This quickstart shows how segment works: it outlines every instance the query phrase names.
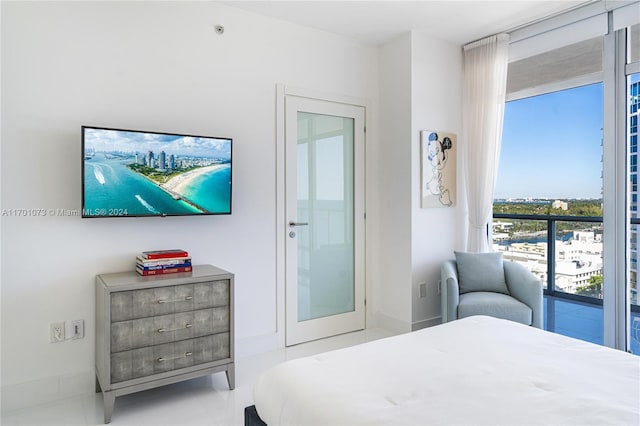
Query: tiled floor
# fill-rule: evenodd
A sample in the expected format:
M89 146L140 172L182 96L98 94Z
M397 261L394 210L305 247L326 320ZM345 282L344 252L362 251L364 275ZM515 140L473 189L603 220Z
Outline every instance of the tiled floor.
M544 301L545 316L544 317L544 328L557 333L602 345L603 343L603 311L602 306L577 302L553 297L545 296ZM640 355L640 314L632 311L630 320L631 332L631 352Z
M283 361L362 343L391 335L388 331L377 329L361 331L236 360L236 388L229 392L225 374L221 373L180 383L116 398L116 402L111 424L115 426L125 425L244 425L243 411L245 407L253 404L252 389L258 375L263 371ZM79 425L103 425L103 407L101 394L89 394L83 396L11 412L2 412L0 423L5 426L19 425L24 426L51 425L77 426Z

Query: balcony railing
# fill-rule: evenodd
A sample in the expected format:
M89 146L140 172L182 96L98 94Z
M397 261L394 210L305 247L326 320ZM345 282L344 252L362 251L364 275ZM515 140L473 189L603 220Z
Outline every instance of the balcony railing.
M506 220L512 223L520 221L535 221L541 229L520 236L522 241L537 235L540 240L546 233L546 245L537 243L545 247L546 257L546 272L537 274L546 276L545 294L552 297L590 304L602 306L602 286L591 294L586 294L582 285L582 293L565 289L559 288L556 282L559 278L556 268L558 232L558 223L572 223L572 226L564 226L566 234L572 231L589 231L594 232L594 236L598 235L598 230L601 239L603 218L599 216L576 216L516 214L494 213L493 218L497 220ZM599 253L579 253L578 257L594 259L600 257L600 267L598 275L598 267L584 268L583 274L580 268L581 259L572 260L571 252L566 260L576 263L576 279L585 281L589 276L602 275L601 264L601 248ZM633 282L634 292L631 302L631 311L640 312L637 299L637 284ZM527 247L528 253L532 256L540 257L542 252L535 247ZM631 219L631 225L640 225L640 219ZM631 262L636 261L636 252L632 250ZM526 262L526 252L519 261ZM514 237L510 236L509 241L514 241Z

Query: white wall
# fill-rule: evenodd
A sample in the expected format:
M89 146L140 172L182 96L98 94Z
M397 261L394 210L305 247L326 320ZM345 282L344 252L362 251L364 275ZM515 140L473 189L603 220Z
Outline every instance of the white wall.
M412 232L411 236L412 290L412 317L413 329L440 323L440 298L438 290L441 261L454 257L453 250L460 250L464 248L464 234L462 225L465 221L466 202L463 190L461 162L462 124L462 48L419 32L412 32L412 50L411 167L411 204ZM436 130L455 133L458 137L457 158L457 199L454 207L421 209L421 170L420 159L421 155L420 130ZM427 293L425 298L419 298L419 285L422 281L427 283Z
M94 338L94 276L98 273L133 269L135 253L148 249L181 247L191 251L195 263L211 263L236 273L236 353L246 353L279 340L277 325L284 308L276 303L276 83L368 100L367 125L367 296L368 326L384 326L400 332L431 324L439 314L437 283L440 263L460 245L463 208L420 210L419 204L419 129L436 128L461 133L461 49L419 33L408 34L377 48L361 45L349 39L254 15L213 2L1 2L2 84L1 209L80 209L80 125L90 125L230 137L234 138L233 211L232 216L155 218L83 219L76 217L1 217L2 408L6 410L93 390ZM55 344L48 343L49 322L85 319L86 339ZM427 299L418 299L417 283L429 282ZM224 36L214 33L215 24L225 25Z
M90 125L230 137L234 138L233 209L232 216L153 218L81 219L77 217L2 217L1 284L3 410L93 390L94 340L94 276L98 273L133 269L135 254L143 250L180 247L191 251L194 263L210 263L236 273L236 328L239 354L252 338L276 333L275 230L275 95L277 83L369 99L375 107L378 95L377 50L337 36L257 16L212 2L2 2L2 142L1 209L38 208L80 209L80 125ZM52 345L48 341L49 322L85 319L86 338ZM409 183L408 173L389 188L383 185L380 191L393 190ZM406 238L410 218L405 207L402 235ZM410 263L406 247L401 254L405 270ZM224 36L214 33L216 23L226 26ZM371 198L388 202L385 196L373 194ZM402 281L410 282L410 274L403 271ZM409 203L406 192L398 202ZM409 106L405 98L404 113L408 117ZM374 223L377 207L371 206ZM395 256L390 248L385 255Z
M415 31L381 45L379 58L380 102L380 141L377 145L376 157L370 161L378 166L377 181L379 201L379 243L374 246L379 253L376 274L368 280L373 287L374 319L396 331L408 331L440 323L440 298L438 287L441 262L453 257L453 249L463 249L466 204L460 162L458 161L458 197L454 207L421 209L420 204L421 199L420 130L432 129L456 133L462 143L462 48ZM427 284L427 297L419 298L419 285L422 281ZM458 157L462 151L458 145Z
M411 172L410 164L411 154L411 98L412 94L411 79L411 35L407 34L380 46L379 66L380 92L380 138L376 160L379 171L375 184L379 189L379 208L377 225L380 241L376 248L379 252L376 274L367 278L375 285L372 301L375 321L389 325L399 332L409 331L411 327ZM367 219L367 226L371 226L371 221Z

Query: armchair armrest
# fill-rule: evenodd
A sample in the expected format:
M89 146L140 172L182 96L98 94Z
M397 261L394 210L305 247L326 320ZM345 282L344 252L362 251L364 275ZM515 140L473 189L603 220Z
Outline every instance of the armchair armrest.
M532 326L543 329L543 288L541 280L523 266L523 265L513 262L504 261L504 265L505 279L510 292L512 296L528 306L532 309Z
M452 260L448 260L443 263L441 267L441 281L440 285L441 297L442 321L444 323L457 319L457 309L459 302L459 290L456 261Z

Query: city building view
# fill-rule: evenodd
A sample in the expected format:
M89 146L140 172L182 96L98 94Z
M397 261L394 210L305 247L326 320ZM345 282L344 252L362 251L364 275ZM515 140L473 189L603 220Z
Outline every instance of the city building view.
M628 120L629 167L630 183L630 215L631 219L638 219L638 154L638 113L640 102L640 76L636 75L629 85ZM638 248L637 244L638 230L638 225L632 223L630 227L629 244L630 253L629 276L629 280L631 295L631 303L635 305L640 305L640 301L638 297Z
M569 234L567 240L560 239L556 240L555 273L555 284L556 290L574 294L581 294L593 297L602 298L602 234L595 230L589 231L580 231L576 230ZM494 250L503 252L505 260L517 262L524 265L545 283L547 282L547 248L546 235L544 235L545 241L515 242L506 234L495 232L513 227L513 223L507 222L495 222L494 227ZM532 240L536 240L535 236Z
M511 101L506 104L501 156L494 203L494 217L492 229L493 250L502 252L505 260L520 263L541 279L545 289L545 329L603 345L603 249L603 89L602 82ZM627 126L628 215L627 246L628 254L627 285L631 353L640 354L640 301L638 291L638 184L638 107L640 103L640 74L628 77ZM546 109L550 114L539 113Z

